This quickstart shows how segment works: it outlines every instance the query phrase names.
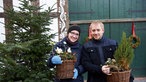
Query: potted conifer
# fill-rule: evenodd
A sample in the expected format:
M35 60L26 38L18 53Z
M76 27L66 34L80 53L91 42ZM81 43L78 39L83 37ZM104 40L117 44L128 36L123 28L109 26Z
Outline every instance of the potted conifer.
M108 82L129 82L130 74L131 70L130 66L133 60L134 56L134 51L131 45L129 38L126 37L126 33L124 32L123 32L121 41L119 45L114 54L114 58L116 59L111 59L109 58L107 62L105 63L111 67L111 76L110 74L107 78Z

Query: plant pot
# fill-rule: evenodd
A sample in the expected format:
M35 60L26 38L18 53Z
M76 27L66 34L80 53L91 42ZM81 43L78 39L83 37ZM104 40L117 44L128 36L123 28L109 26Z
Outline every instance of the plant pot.
M59 65L56 66L56 77L59 79L69 79L73 77L74 63L75 65L76 60L63 60L63 63Z
M129 82L130 76L130 74L131 70L127 71L121 72L111 72L111 75L108 75L107 78L107 82Z

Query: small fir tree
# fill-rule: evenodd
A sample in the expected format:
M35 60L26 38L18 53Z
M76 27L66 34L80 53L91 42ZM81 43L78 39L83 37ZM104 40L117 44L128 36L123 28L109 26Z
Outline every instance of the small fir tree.
M115 52L114 57L117 63L118 69L121 71L129 70L130 68L130 66L133 60L134 56L134 51L132 47L131 48L131 44L129 40L126 36L126 34L127 33L123 32L121 41L116 51Z
M12 8L8 10L4 10L6 11L6 16L9 21L5 27L10 31L8 35L6 35L7 37L7 39L5 43L0 43L0 82L12 82L16 81L27 82L50 82L52 81L52 77L54 73L54 71L49 69L46 64L46 61L49 55L46 55L51 52L52 46L51 44L50 44L54 35L55 34L50 34L51 29L46 26L49 26L50 25L52 21L52 17L49 16L50 12L54 10L53 8L48 7L48 10L46 10L42 12L37 12L40 11L42 8L42 6L38 7L31 5L30 2L35 0L20 0L21 4L20 3L19 11L17 11Z

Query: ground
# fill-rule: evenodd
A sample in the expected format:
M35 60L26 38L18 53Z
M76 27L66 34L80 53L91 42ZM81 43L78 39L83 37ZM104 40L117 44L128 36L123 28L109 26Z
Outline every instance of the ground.
M138 77L140 78L135 78L134 82L146 82L146 77Z
M134 82L146 82L146 77L138 77L136 78L135 78ZM86 82L85 80L84 82Z

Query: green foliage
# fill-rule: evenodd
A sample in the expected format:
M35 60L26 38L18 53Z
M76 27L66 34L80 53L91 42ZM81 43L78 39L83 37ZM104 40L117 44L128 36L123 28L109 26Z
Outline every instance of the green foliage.
M49 15L50 12L54 10L49 7L48 10L43 11L45 12L36 12L41 10L41 7L37 7L35 6L29 5L29 1L24 0L20 1L22 2L20 7L17 7L21 10L20 11L16 11L13 9L8 10L8 11L6 10L7 17L9 20L9 22L7 26L6 26L9 30L13 30L11 34L7 37L9 41L13 39L14 43L17 39L17 43L18 41L23 42L31 40L36 39L39 37L43 38L47 38L45 33L50 31L50 28L45 27L48 26L51 24L51 19L52 19Z
M65 41L64 43L63 41L63 45L65 50L64 51L60 48L56 47L58 48L55 50L58 55L60 55L61 59L64 60L76 60L75 54L77 53L72 53L70 46L69 48L68 46Z
M132 63L134 56L134 51L132 47L131 46L131 42L130 44L129 38L126 37L126 33L124 32L123 32L121 41L116 51L115 52L114 57L118 65L119 69L124 71L125 70L129 70L130 68L130 64Z
M48 9L42 12L37 12L40 11L41 11L42 8L41 7L37 7L29 4L30 1L34 1L32 0L20 0L21 2L19 9L19 11L17 11L12 8L8 10L6 10L6 16L9 20L9 21L5 27L9 30L9 34L7 35L7 39L5 43L0 43L0 82L12 82L16 81L29 82L51 82L54 74L54 70L53 69L51 70L47 67L46 62L47 58L50 56L47 54L51 52L52 46L50 42L52 41L51 39L53 38L54 34L50 34L51 29L47 27L51 24L53 18L52 18L49 16L50 12L54 10L55 9L50 8L49 6Z

